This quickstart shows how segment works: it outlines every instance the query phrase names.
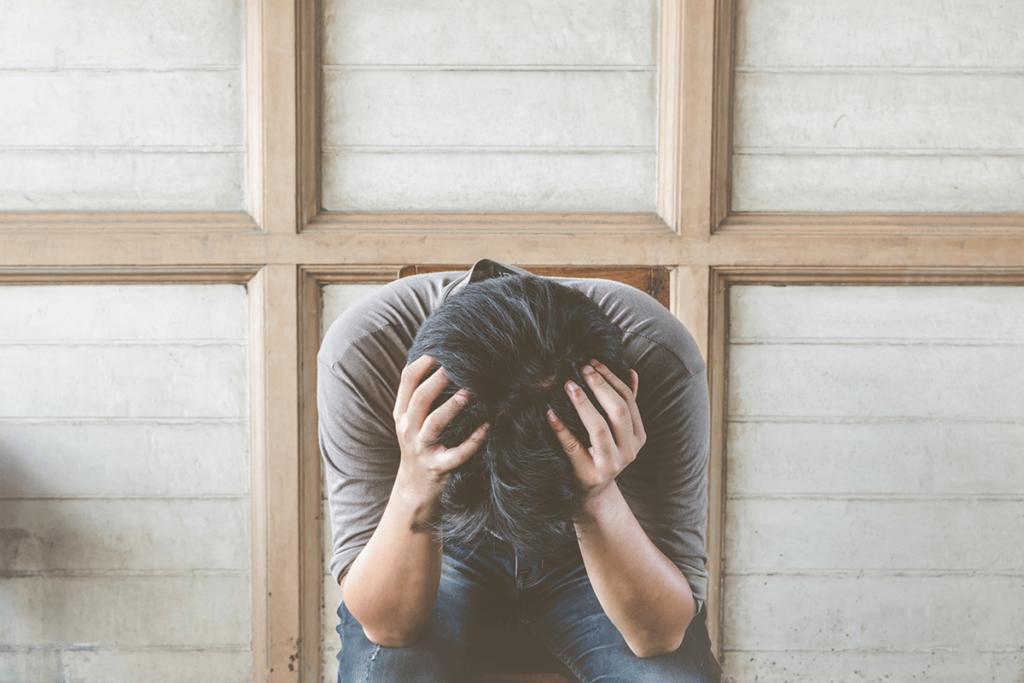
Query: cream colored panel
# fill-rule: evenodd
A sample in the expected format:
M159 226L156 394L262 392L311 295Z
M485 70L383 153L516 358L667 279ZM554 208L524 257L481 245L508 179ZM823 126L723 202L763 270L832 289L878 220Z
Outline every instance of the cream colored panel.
M0 652L0 679L7 681L72 681L76 683L105 683L123 678L134 681L144 680L148 683L192 683L196 681L215 681L219 683L248 683L251 679L251 654L239 648L223 649L198 647L171 652L133 651L107 652L90 645L83 645L74 649L48 653L48 658L20 652Z
M28 340L65 341L100 340L242 340L247 335L247 307L245 287L227 287L220 285L191 285L186 288L174 285L141 285L72 286L32 285L0 288L0 306L8 322L0 327L0 341ZM125 310L152 310L153 315L125 315ZM196 314L197 307L204 312L201 316Z
M1014 27L1024 26L1024 11L1019 4L955 0L937 5L927 0L893 3L872 0L859 3L800 0L743 0L738 6L732 173L732 209L741 212L1024 212L1024 145L1018 113L1024 106L1024 50Z
M1019 191L1024 184L1024 156L1010 155L951 156L939 154L868 154L836 155L827 150L803 153L736 154L733 161L733 211L802 212L976 212L1000 212L1015 213L1024 211L1024 195Z
M341 590L328 569L328 564L333 552L331 518L326 496L326 482L322 482L322 517L323 522L322 535L324 564L323 571L323 601L321 611L322 633L322 680L326 683L332 683L337 680L338 665L336 657L340 648L340 643L336 628L338 624L337 610L342 601ZM322 308L320 336L321 340L333 322L351 306L380 289L384 285L376 284L341 284L324 286L321 291Z
M0 210L241 210L245 204L245 113L243 62L244 14L241 0L220 0L210 3L158 1L130 7L107 0L93 3L47 0L11 7L0 30L0 117L6 124L0 139Z
M50 69L90 67L126 66L160 68L174 68L183 66L240 65L244 56L244 0L148 0L144 3L126 3L121 0L35 0L28 3L7 1L2 4L5 20L0 26L0 61L12 68Z
M725 537L730 573L808 570L857 570L864 568L895 570L920 570L1014 572L1024 565L1024 520L1020 500L901 498L894 495L835 500L823 494L812 498L797 497L731 498Z
M196 147L199 151L220 146L236 152L244 152L244 130L238 123L244 118L243 83L241 70L205 72L189 71L152 72L119 70L111 72L81 71L58 71L51 73L17 71L0 74L0 88L6 95L0 102L0 116L6 125L0 129L0 149L89 147L94 148L149 148L179 147L184 153Z
M890 421L847 422L843 419L824 421L814 417L767 422L754 417L732 416L727 437L730 451L744 454L742 458L727 459L728 488L736 495L760 495L883 494L914 496L947 494L957 496L1020 494L1024 474L1024 460L1020 455L1024 437L1024 425L1018 422L994 423L985 421L967 422L903 418Z
M881 73L859 74L809 73L756 73L737 73L736 82L735 116L748 124L737 127L733 142L739 154L778 150L832 149L905 155L919 150L935 153L1024 151L1024 126L1019 125L1024 107L1024 77L1010 74L945 74Z
M985 0L902 0L897 3L883 0L740 0L737 18L737 62L740 67L780 66L946 68L950 67L998 69L1024 64L1024 43L1020 41L1019 28L1024 25L1024 6L1017 2L989 2Z
M58 499L0 500L0 517L8 527L18 529L17 538L7 538L5 570L20 575L64 573L83 571L128 571L221 570L247 574L249 562L249 497L210 499Z
M849 652L782 652L758 653L730 660L729 679L736 681L753 681L765 678L769 680L783 680L789 683L862 683L873 678L865 678L864 671L879 672L876 680L925 682L935 680L937 671L950 681L970 681L982 675L992 683L1018 683L1020 671L1024 669L1024 654L1012 652L981 652L974 654L936 650L924 657L919 653L884 652L858 652L856 664L852 664Z
M600 151L584 154L548 152L536 154L526 148L513 152L434 151L427 149L414 151L398 150L392 153L370 152L351 152L324 158L324 205L332 208L356 211L388 210L397 207L419 211L503 211L526 210L549 211L600 211L621 212L641 210L656 181L656 153L609 153Z
M838 341L939 341L952 338L962 342L1009 341L1016 342L1024 338L1024 287L834 287L830 286L768 287L737 286L730 289L731 341L738 343L761 341L781 343L798 339Z
M249 429L246 419L208 420L199 419L131 422L99 419L68 418L57 421L50 419L25 420L20 423L0 422L0 453L11 462L18 462L17 472L7 472L0 461L0 497L16 495L33 496L131 496L246 495L249 487L248 455ZM62 472L64 476L52 477L54 471ZM96 462L104 462L104 468L95 467Z
M5 345L0 348L0 385L10 388L0 395L0 414L18 418L107 418L115 416L122 418L243 418L247 413L246 385L236 379L246 376L246 348L242 343L199 345L162 344L146 345L115 345L99 343L92 345Z
M398 148L405 147L654 147L656 130L648 124L655 119L655 75L650 72L567 72L549 71L507 72L454 70L434 72L368 71L329 72L325 78L326 110L333 115L324 122L324 149L351 146Z
M323 80L322 203L328 211L654 211L655 205L657 34L658 3L644 0L590 4L521 0L506 3L430 2L369 3L362 0L333 0L325 8Z
M13 590L4 590L4 604L11 614L32 616L0 621L0 642L17 648L47 643L63 643L68 650L88 646L95 649L116 647L131 648L176 649L170 645L216 649L248 645L251 627L249 579L247 575L219 575L191 572L192 576L124 576L34 577L5 580Z
M592 0L584 4L570 0L511 0L486 4L472 0L404 0L382 3L371 0L328 0L325 4L325 64L439 65L446 64L499 65L623 65L649 67L656 62L655 38L658 22L658 2L652 1Z
M52 210L81 211L123 210L179 211L185 209L197 211L241 210L246 159L243 152L193 151L154 151L70 149L59 149L0 151L0 210L13 211Z
M726 582L726 602L733 606L724 627L727 647L747 651L805 651L809 653L846 651L851 669L854 665L866 680L884 680L886 672L865 670L859 657L862 652L914 650L925 661L933 650L963 652L964 661L977 661L983 652L1015 652L1020 646L1019 635L1024 629L1024 585L1019 575L975 577L951 574L937 575L878 576L850 574L838 576L732 576ZM946 671L933 671L930 681L959 681ZM788 678L768 679L761 675L758 680L792 680ZM726 666L735 659L744 657L729 656Z
M100 681L245 681L251 677L250 523L247 384L247 298L243 285L0 286L0 385L0 533L4 551L0 557L0 679Z
M741 682L904 680L959 681L964 678L1009 681L1022 672L1016 635L1023 626L1017 605L1024 599L1018 538L1024 537L1024 424L1019 377L1024 376L1024 289L1007 287L790 287L735 287L730 290L729 395L726 469L724 646L729 680Z
M811 346L806 344L736 345L730 349L729 388L730 414L739 417L791 418L799 420L809 417L863 420L893 418L924 418L965 421L1017 421L1024 412L1024 390L1009 378L1024 378L1024 343L1013 346L987 346L942 344L922 345L873 344L869 342Z

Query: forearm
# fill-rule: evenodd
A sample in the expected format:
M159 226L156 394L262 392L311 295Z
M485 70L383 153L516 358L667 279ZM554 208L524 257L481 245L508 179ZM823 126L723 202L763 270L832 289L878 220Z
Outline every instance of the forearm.
M359 554L341 583L344 602L371 641L387 647L404 647L415 641L428 617L436 598L441 568L441 543L436 534L418 527L430 519L432 501L403 487L400 475L381 520L367 545Z
M623 636L630 649L641 658L675 651L681 643L687 627L695 612L695 602L687 580L679 570L648 538L615 484L602 491L598 498L588 501L576 522L576 528L583 559L594 590L605 612Z

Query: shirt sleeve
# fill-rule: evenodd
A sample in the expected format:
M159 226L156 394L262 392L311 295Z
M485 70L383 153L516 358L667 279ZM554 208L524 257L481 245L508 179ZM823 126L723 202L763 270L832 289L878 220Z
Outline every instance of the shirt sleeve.
M393 327L387 327L350 339L343 322L332 328L318 358L318 382L317 393L319 441L324 464L328 500L333 534L330 570L336 580L340 579L366 544L379 523L391 492L401 458L392 415L395 397L410 340L403 339L402 331Z
M654 544L677 566L687 579L699 609L706 599L708 574L706 566L705 536L707 521L707 467L709 455L710 413L706 372L703 366L691 373L675 351L666 345L650 339L627 339L627 346L639 350L631 360L639 376L638 405L648 439L635 460L618 478L618 484L637 519ZM679 328L684 337L680 344L693 342L680 323Z

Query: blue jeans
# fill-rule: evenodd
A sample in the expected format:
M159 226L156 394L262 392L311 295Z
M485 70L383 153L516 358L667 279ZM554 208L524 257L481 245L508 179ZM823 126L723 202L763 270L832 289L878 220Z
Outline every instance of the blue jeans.
M343 604L339 608L341 646L338 683L460 683L472 681L487 671L516 669L527 671L522 662L535 660L538 652L550 658L544 648L560 660L563 673L585 683L709 683L714 680L710 660L710 645L702 613L693 619L680 648L673 653L651 658L636 658L605 614L591 586L578 549L561 558L525 562L495 540L474 550L445 546L438 597L424 630L416 642L407 648L380 647L367 639L361 626Z

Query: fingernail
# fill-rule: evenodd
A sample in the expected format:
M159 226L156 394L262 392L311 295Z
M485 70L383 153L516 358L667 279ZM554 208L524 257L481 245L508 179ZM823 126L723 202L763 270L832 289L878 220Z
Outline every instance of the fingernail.
M600 368L604 365L599 361L595 359L591 360L591 365L596 368Z
M558 419L556 415L552 409L548 409L547 414L547 419L552 423L557 423Z
M579 388L577 384L571 380L567 382L566 386L569 392L574 394L578 392Z
M593 374L595 371L594 367L590 365L585 365L582 369L581 371L583 375Z

